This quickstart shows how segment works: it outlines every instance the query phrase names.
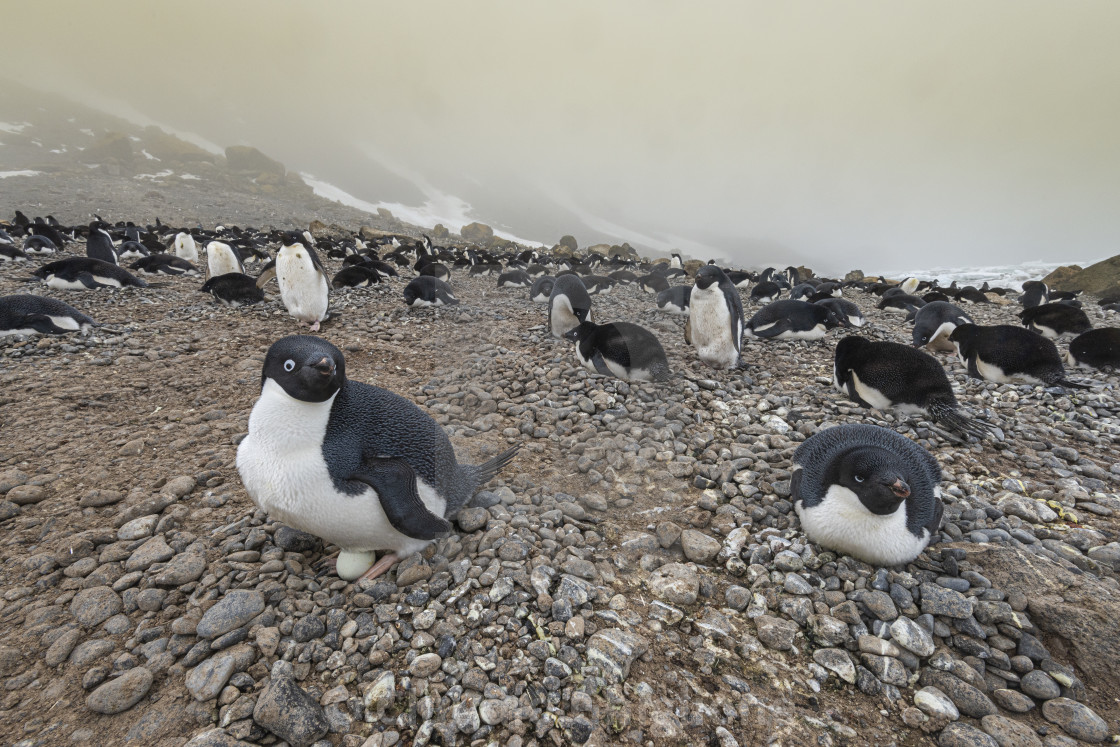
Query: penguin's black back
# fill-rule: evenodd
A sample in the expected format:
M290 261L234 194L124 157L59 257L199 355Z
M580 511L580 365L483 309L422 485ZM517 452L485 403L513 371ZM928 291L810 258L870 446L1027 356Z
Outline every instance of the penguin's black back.
M1067 333L1080 334L1091 329L1092 325L1087 315L1082 309L1062 303L1048 303L1024 309L1019 316L1025 326L1044 326L1053 330L1058 334Z
M842 385L848 382L853 371L865 385L876 389L895 404L909 404L928 409L932 401L955 404L956 400L944 368L933 356L911 346L892 342L873 342L858 336L848 336L837 344L835 355L836 378Z
M997 366L1007 375L1026 374L1049 384L1055 383L1064 378L1064 370L1060 355L1054 343L1041 335L1026 328L1012 325L981 326L977 325L960 325L950 338L959 341L962 355L969 360L970 373L975 374L975 358L977 357L986 363Z
M1102 327L1085 332L1071 341L1069 345L1069 351L1074 360L1080 364L1086 364L1096 368L1102 368L1108 366L1115 368L1120 368L1120 328L1112 327Z
M257 287L255 279L245 274L235 272L212 277L206 281L199 291L210 293L216 297L231 303L253 304L264 300L264 291Z

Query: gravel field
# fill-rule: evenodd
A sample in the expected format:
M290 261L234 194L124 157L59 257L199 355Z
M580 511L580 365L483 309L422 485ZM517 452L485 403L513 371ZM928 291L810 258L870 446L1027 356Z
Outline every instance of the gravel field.
M965 409L1001 427L1006 439L965 445L945 440L925 421L861 409L831 388L832 352L841 330L816 343L743 341L747 369L731 372L706 368L684 342L682 319L656 310L652 296L628 285L592 299L597 319L634 321L657 333L678 376L666 384L629 384L578 369L571 344L551 338L526 289L496 289L496 279L455 272L452 284L463 305L435 311L403 307L404 277L370 289L335 291L321 334L345 352L348 375L409 396L447 429L462 461L477 463L519 442L520 455L457 516L456 531L373 582L347 583L313 565L332 551L315 538L275 523L250 503L233 466L271 342L298 329L274 291L262 305L232 310L197 292L200 277L148 278L160 288L57 292L27 280L37 261L0 264L0 294L34 292L65 300L105 324L91 335L0 339L0 532L0 733L12 744L291 745L500 744L1063 745L1102 741L1118 731L1120 586L1116 375L1074 372L1094 389L1074 392L969 381L957 360L939 353ZM799 443L825 426L864 421L896 429L931 450L943 468L946 515L943 539L905 569L877 569L807 543L789 499L790 457ZM907 342L910 328L857 291L848 293L868 318L865 337ZM1014 304L969 307L982 323L1016 323ZM1090 302L1094 326L1110 324Z

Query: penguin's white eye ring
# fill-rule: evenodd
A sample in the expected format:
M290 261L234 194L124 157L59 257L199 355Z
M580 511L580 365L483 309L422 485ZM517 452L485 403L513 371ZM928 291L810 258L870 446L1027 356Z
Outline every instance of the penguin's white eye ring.
M294 360L288 359L284 364L284 368L286 372L290 372L294 370L295 366Z
M853 475L854 480L858 483L861 483L866 479L858 475Z

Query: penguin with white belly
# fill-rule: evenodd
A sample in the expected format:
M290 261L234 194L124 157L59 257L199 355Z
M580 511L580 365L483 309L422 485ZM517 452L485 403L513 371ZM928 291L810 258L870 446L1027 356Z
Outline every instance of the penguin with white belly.
M237 450L237 469L251 499L273 518L341 547L335 570L346 580L377 577L402 558L419 551L452 526L446 518L454 515L478 489L509 463L520 447L514 447L479 465L459 464L445 431L411 401L382 388L347 379L343 355L335 346L316 336L291 336L280 339L269 348L262 372L262 392L249 417L249 432ZM375 564L375 551L388 551Z
M293 232L286 235L275 260L266 267L257 281L258 287L263 287L274 275L280 288L281 299L290 314L298 320L301 326L308 323L312 332L318 331L321 322L327 318L328 301L330 285L328 276L318 256L299 233Z
M926 548L939 530L944 510L940 489L941 471L937 462L925 449L898 433L873 425L849 424L824 429L802 443L794 453L790 490L794 506L809 541L877 566L894 566L912 562Z
M744 326L742 303L739 292L720 268L714 265L707 265L697 270L693 288L689 297L689 318L685 328L686 342L694 346L701 361L717 369L736 368L740 364L741 342Z

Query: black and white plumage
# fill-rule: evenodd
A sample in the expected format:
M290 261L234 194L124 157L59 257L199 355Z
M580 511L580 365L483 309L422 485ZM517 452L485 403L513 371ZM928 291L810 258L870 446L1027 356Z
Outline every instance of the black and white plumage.
M770 280L761 280L750 290L749 299L753 303L761 303L766 304L774 301L781 297L782 289L776 282Z
M234 272L211 277L199 288L200 292L210 293L223 304L233 306L251 305L263 301L265 297L263 290L257 286L255 279L248 275Z
M432 276L446 283L450 283L451 279L451 271L447 266L442 263L433 261L426 264L421 268L418 274L422 276Z
M972 377L998 383L1024 383L1037 385L1085 388L1090 387L1066 379L1061 357L1054 343L1042 336L1022 327L1010 325L980 326L971 324L957 326L949 338L956 348L958 357Z
M1112 327L1101 327L1083 333L1070 342L1067 357L1068 362L1073 366L1092 368L1107 368L1120 369L1120 328Z
M332 288L353 287L366 287L381 283L381 276L376 270L365 265L358 264L345 266L332 278L331 283Z
M0 262L13 261L25 261L29 259L28 255L23 251L16 247L12 243L0 242Z
M132 240L128 240L121 243L117 248L117 255L118 261L122 260L137 259L151 255L150 250L140 242Z
M1091 329L1092 325L1086 313L1082 309L1059 302L1043 304L1025 309L1018 315L1025 327L1050 339L1057 339L1065 334L1076 335L1083 333Z
M591 299L582 281L577 275L559 275L555 280L548 302L548 318L550 330L554 337L562 338L566 332L586 321L591 321Z
M610 293L614 283L609 277L596 275L588 275L581 278L589 295L605 295Z
M859 307L853 302L849 300L837 297L830 297L814 301L815 304L822 306L829 310L836 320L846 320L849 326L858 328L863 326L866 321Z
M156 253L139 259L130 265L130 269L149 274L176 275L199 275L198 269L189 261L168 253Z
M807 538L817 544L877 566L895 566L911 562L924 551L940 528L944 510L940 492L941 470L936 460L922 447L893 431L873 425L851 424L824 429L801 444L793 454L791 497Z
M238 252L229 244L219 241L211 241L206 245L207 267L209 278L234 273L244 273L244 265Z
M900 292L895 294L889 295L885 294L877 306L878 309L896 313L910 313L925 306L926 302L922 298Z
M664 381L671 378L667 357L663 348L656 336L648 330L638 325L626 322L617 322L600 325L586 320L564 334L565 339L576 342L576 355L581 364L589 371L629 381Z
M456 305L460 303L447 283L432 276L418 276L410 281L403 290L403 296L405 304L412 307L422 307Z
M175 256L186 260L193 263L198 261L198 254L197 245L192 235L187 232L180 232L175 235L173 246Z
M497 287L501 288L505 287L514 288L530 287L533 283L533 280L525 270L510 270L499 275L497 283Z
M86 257L73 257L49 263L37 269L33 274L52 288L76 290L103 288L116 288L129 286L146 287L147 282L134 276L126 270L114 264Z
M834 357L834 386L860 406L882 410L895 409L908 414L918 413L961 433L980 438L991 434L991 426L963 415L944 369L934 357L911 346L890 342L874 342L858 336L847 336L837 344Z
M531 287L529 294L530 300L535 303L548 303L550 297L554 286L555 280L553 277L546 275L536 277Z
M92 318L64 302L50 298L26 294L18 294L0 297L0 337L13 335L50 334L61 334L78 331L84 334L97 324Z
M640 289L648 293L659 293L669 288L669 281L661 274L652 273L638 278L637 283Z
M1047 285L1040 281L1028 281L1023 283L1022 292L1018 299L1021 305L1025 308L1032 308L1046 303L1049 299L1049 289Z
M695 347L700 360L717 369L737 367L740 362L741 340L744 329L744 316L739 292L719 267L707 264L697 271L689 300L689 317L685 326L685 340Z
M90 224L87 238L86 249L87 257L100 260L114 265L118 264L118 254L112 238L108 231L103 228L100 222L96 221Z
M318 331L321 322L328 317L329 293L330 287L326 271L317 254L305 237L293 232L285 236L275 260L264 268L257 282L261 288L274 276L280 289L281 300L291 316L298 320L300 325L309 324L311 332Z
M747 323L744 332L747 336L765 339L795 339L811 341L823 338L828 330L837 326L841 323L829 308L813 303L788 299L771 302L755 313Z
M673 286L657 294L656 299L656 304L658 308L671 314L684 315L688 315L692 286L684 285Z
M58 247L49 237L40 235L31 235L25 238L23 246L23 250L26 254L35 255L47 255L57 253Z
M273 518L341 547L336 569L342 579L374 578L401 558L421 550L437 536L451 529L450 518L517 453L517 446L480 465L459 464L446 432L412 402L386 389L347 379L343 354L326 340L311 336L289 336L275 342L268 351L262 372L261 395L251 410L248 434L238 447L236 466L250 498ZM374 565L374 551L389 551Z
M960 308L946 301L933 301L916 310L913 320L912 338L914 347L928 347L933 350L952 351L956 348L949 340L949 336L958 325L975 323Z

